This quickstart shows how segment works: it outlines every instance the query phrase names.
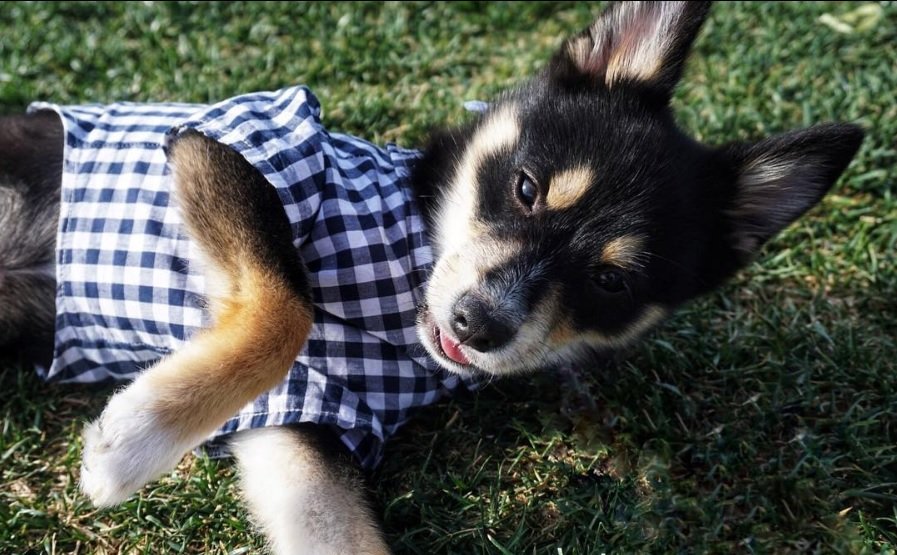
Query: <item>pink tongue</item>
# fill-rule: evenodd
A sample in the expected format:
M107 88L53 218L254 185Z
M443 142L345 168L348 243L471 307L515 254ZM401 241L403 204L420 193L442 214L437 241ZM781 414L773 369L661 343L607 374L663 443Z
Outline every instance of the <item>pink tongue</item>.
M445 354L452 360L462 365L468 365L470 362L460 350L459 348L459 344L453 340L440 330L439 333L441 346Z

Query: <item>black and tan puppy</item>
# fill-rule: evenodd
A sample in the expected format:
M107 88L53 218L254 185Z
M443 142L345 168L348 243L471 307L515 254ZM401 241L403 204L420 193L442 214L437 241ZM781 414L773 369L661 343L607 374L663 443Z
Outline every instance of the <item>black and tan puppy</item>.
M828 124L747 144L699 145L675 125L669 103L689 49L710 7L704 2L625 2L611 5L590 27L565 42L539 75L500 96L470 125L435 134L429 146L404 169L393 152L389 175L408 196L409 222L419 210L428 230L416 247L432 249L434 262L420 261L426 271L411 321L399 321L394 328L416 327L418 351L398 341L423 372L430 362L455 376L506 375L580 361L586 354L627 346L682 304L716 287L749 261L764 243L817 203L843 172L860 145L862 133L856 126ZM329 205L313 193L307 211L277 183L300 162L252 143L255 131L231 143L227 131L211 132L200 123L172 133L117 142L116 150L143 149L162 162L107 162L102 178L142 170L169 184L181 217L159 225L158 237L175 228L196 257L188 262L203 278L195 323L200 329L174 332L176 345L112 398L100 419L86 427L81 489L101 506L119 502L168 470L251 402L287 379L308 386L316 357L354 356L333 335L333 290L347 288L394 295L394 282L364 288L349 265L337 267L332 288L325 260L340 262L340 254L311 250L296 233L326 239L326 233L352 234L331 219L319 230L301 230L305 221L322 218ZM78 138L92 131L45 109L0 120L0 344L6 354L24 354L65 374L61 360L79 360L88 375L104 369L103 344L116 351L128 348L105 337L89 350L66 341L73 270L89 264L103 275L102 245L73 245L68 233L89 233L97 227L86 216L70 219L79 197L73 179L92 189L73 156L92 147ZM267 421L226 437L239 464L248 503L277 553L384 553L388 550L342 457L321 446L337 427L349 447L365 444L340 422L317 427L276 426ZM316 129L313 141L290 144L290 151L309 152L301 171L322 160L312 183L356 207L364 195L335 177L326 153L354 147L349 175L366 176L372 170L359 153L377 150ZM133 290L107 282L91 295L152 312L158 291ZM355 300L359 314L339 312L340 326L355 326L373 316L401 320L402 306L372 315L367 297ZM79 329L102 335L101 321L126 334L128 318L81 313ZM380 380L367 404L390 412L389 388L408 386L398 378ZM433 402L439 397L408 387L409 407ZM149 338L158 332L157 322L144 315L138 320ZM395 223L366 214L386 236ZM142 120L127 132L153 133ZM377 337L390 337L391 328L365 330ZM167 207L165 191L147 204ZM234 128L252 124L241 111ZM146 253L121 252L122 260ZM79 284L102 279L81 275ZM347 264L371 265L350 256Z

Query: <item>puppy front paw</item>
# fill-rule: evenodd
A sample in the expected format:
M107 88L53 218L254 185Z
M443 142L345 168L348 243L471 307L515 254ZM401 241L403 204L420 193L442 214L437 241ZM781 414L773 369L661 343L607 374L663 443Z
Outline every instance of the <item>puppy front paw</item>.
M145 484L172 469L192 446L180 440L160 422L160 414L157 401L143 381L138 380L125 390L113 396L99 419L86 426L83 435L83 446L80 487L95 505L103 507L114 505L123 501Z

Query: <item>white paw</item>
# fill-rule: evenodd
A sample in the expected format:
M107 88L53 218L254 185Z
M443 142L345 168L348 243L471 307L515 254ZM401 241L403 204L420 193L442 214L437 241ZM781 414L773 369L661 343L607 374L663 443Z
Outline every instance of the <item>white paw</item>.
M112 397L100 418L86 426L83 436L83 448L80 486L83 492L98 506L110 506L123 501L145 484L172 469L192 446L179 439L159 423L158 408L151 390L144 381L138 379L127 388Z

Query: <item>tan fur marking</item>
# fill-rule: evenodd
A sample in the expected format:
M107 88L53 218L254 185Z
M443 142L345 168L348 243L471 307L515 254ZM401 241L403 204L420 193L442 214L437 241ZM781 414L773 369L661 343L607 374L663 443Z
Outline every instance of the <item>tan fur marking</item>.
M622 236L607 242L603 247L601 259L606 264L626 269L631 269L640 267L642 263L640 259L643 255L644 240L641 236L634 235L632 236Z
M564 346L572 342L576 339L576 333L569 321L563 320L553 327L548 337L551 344L555 348Z
M589 189L596 178L591 169L586 166L573 167L553 176L550 180L546 200L547 208L559 210L573 206L582 198Z
M156 408L159 421L183 438L209 434L246 404L281 381L285 376L306 339L312 324L312 310L284 286L261 273L250 278L251 283L241 291L240 298L225 301L213 327L198 334L183 348L146 373L147 378L158 397Z

